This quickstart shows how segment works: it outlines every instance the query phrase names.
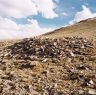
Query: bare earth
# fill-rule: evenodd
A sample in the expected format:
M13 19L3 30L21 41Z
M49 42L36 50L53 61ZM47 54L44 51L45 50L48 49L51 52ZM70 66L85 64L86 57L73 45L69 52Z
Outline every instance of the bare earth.
M64 28L64 27L61 28L56 30L49 33L47 33L41 36L41 38L46 38L44 37L53 38L58 38L67 37L65 36L70 37L71 37L75 36L80 37L91 39L92 39L96 40L96 18L90 18L92 19L88 19L80 22L74 25L70 26Z
M19 40L13 40L15 41L10 40L0 42L0 95L96 95L96 18L92 18L94 19L89 19L78 23L75 25L69 26L65 28L61 28L52 32L42 35L36 38L31 38Z

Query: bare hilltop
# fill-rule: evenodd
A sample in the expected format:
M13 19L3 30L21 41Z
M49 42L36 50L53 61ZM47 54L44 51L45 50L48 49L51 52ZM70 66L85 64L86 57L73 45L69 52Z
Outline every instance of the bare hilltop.
M89 18L91 19L84 20L77 23L76 24L65 27L60 28L49 33L47 33L41 36L41 37L56 38L60 38L64 37L68 36L66 37L71 37L75 36L80 37L91 39L92 39L96 40L96 18Z

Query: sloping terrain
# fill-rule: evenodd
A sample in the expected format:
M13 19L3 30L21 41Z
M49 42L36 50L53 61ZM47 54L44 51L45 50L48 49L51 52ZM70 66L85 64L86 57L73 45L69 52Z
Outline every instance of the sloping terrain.
M96 95L96 58L95 43L86 39L73 37L74 38L65 37L67 38L57 39L35 39L37 38L24 39L21 41L9 46L5 47L4 47L2 51L0 51L0 91L1 95Z
M69 26L67 27L63 27L52 32L48 33L45 34L40 37L45 38L46 37L51 38L56 38L60 37L58 38L67 37L65 36L70 37L77 36L78 37L82 37L90 39L95 39L96 41L96 18L90 18L92 19L88 19L80 22L74 25Z
M20 40L12 41L4 41L0 42L0 95L96 95L96 27L95 29L96 24L96 20L90 19L89 20L83 21L75 25L66 28L62 28L60 29L35 38L28 38ZM67 32L68 34L65 33ZM50 38L45 38L48 37Z

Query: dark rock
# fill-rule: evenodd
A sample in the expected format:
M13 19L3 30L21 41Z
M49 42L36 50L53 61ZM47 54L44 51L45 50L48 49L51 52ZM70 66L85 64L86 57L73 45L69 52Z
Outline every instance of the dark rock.
M81 65L77 66L77 69L81 70L85 70L86 68L83 64L79 64Z
M26 68L26 69L30 68L31 69L35 67L37 65L34 63L27 62L29 63L25 62L27 63L21 63L19 66L19 68L23 69Z
M4 92L3 91L3 86L0 85L0 93Z
M96 61L96 56L91 56L90 58L89 56L89 61Z
M76 73L70 72L69 75L69 79L72 80L77 80L78 78L78 73Z

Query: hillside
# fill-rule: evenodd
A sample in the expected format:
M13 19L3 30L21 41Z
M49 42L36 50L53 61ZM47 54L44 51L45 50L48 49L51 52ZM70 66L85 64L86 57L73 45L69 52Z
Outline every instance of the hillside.
M90 19L78 23L74 25L66 27L67 28L61 28L52 32L43 35L38 37L32 38L27 38L20 40L16 40L12 41L12 40L1 41L0 44L0 95L96 95L96 26L96 19Z
M61 28L56 30L49 33L47 33L41 36L43 38L47 37L50 38L57 38L60 37L58 38L67 37L65 36L70 37L77 36L78 37L82 37L90 39L92 39L96 40L96 18L91 18L86 20L85 20L70 26L64 27Z

